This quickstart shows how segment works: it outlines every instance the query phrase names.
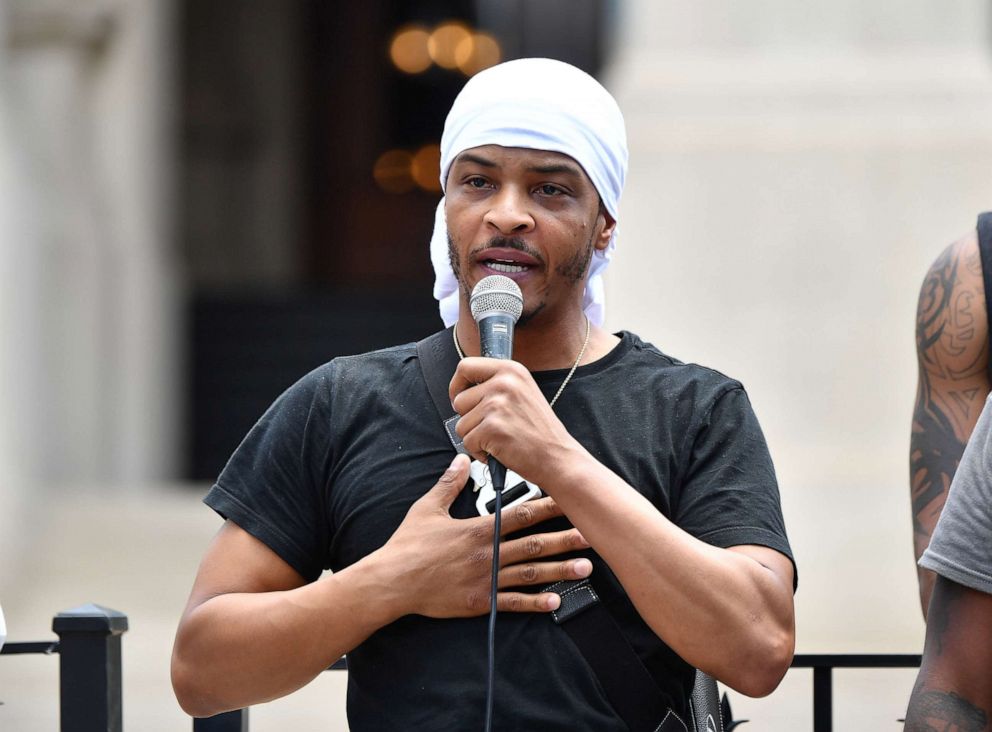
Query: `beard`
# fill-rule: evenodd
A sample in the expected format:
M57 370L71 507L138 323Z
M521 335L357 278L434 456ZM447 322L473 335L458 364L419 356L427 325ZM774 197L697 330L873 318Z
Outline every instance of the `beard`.
M589 266L595 249L592 235L586 244L555 268L555 273L570 285L575 285L584 281L589 270ZM533 257L543 264L545 260L538 251L528 245L522 239L495 236L475 251L482 251L489 248L504 248L523 252ZM471 294L463 274L461 257L454 243L449 231L447 237L449 263L457 281L463 300L467 302L470 298ZM546 303L542 301L530 307L525 302L525 309L517 322L517 327L523 327L545 308Z

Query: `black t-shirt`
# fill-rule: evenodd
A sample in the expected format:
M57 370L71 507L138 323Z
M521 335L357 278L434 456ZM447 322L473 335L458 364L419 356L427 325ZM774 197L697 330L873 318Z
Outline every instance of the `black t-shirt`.
M382 546L397 528L412 503L431 488L452 459L453 451L423 379L414 343L368 354L338 358L305 376L278 399L245 438L206 497L205 503L268 545L310 582L325 569L341 570ZM709 369L679 362L625 331L618 346L600 360L577 369L554 409L573 437L687 533L718 547L763 544L790 557L773 466L762 433L741 384ZM408 615L373 634L349 654L348 714L351 731L396 729L462 732L482 728L486 681L486 618L440 620ZM579 651L548 615L503 613L497 622L497 675L495 729L608 732L626 730ZM647 627L604 562L589 549L595 588L630 642L657 681L670 706L684 718L694 671ZM549 399L567 376L566 369L534 373L538 386ZM466 489L455 501L450 512L457 518L476 516L473 492ZM565 518L532 528L540 532L568 527Z

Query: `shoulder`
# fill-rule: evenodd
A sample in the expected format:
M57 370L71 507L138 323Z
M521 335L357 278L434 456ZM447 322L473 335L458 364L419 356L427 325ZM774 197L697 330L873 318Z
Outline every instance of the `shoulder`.
M309 373L302 381L317 381L325 383L330 387L337 389L342 385L371 384L384 379L394 379L412 364L416 366L416 343L409 343L358 354L338 356Z
M988 333L982 265L978 242L977 232L973 230L944 249L931 265L920 288L917 312L917 347L921 354L937 346L946 351L945 356L968 356L968 344L974 342L979 346L983 345Z
M408 343L363 353L337 357L326 365L337 377L346 376L350 377L363 376L367 378L385 374L392 374L402 370L415 360L417 355L416 343Z
M377 393L387 386L402 381L404 371L410 372L409 366L412 362L415 369L416 345L412 343L354 355L338 356L307 373L285 391L276 404L288 404L290 409L297 407L302 408L305 404L329 406L333 403L339 404L342 398L365 396Z
M660 381L668 393L686 393L698 401L716 400L730 391L745 391L741 382L711 367L692 362L687 362L666 353L654 345L629 332L623 332L622 337L630 342L628 364Z

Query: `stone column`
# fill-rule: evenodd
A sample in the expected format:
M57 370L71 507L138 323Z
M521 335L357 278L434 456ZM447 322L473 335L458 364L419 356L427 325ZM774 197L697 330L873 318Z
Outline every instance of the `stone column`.
M17 507L0 513L12 530L0 532L7 542L53 486L89 489L171 476L177 472L177 291L171 232L170 69L170 2L74 0L0 0L0 333L0 464L5 504Z

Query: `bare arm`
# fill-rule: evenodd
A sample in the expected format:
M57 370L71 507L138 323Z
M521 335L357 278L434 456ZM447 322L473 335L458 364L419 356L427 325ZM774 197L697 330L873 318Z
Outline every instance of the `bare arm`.
M646 624L686 661L745 694L759 696L772 692L788 668L794 649L793 570L790 560L776 551L756 545L720 549L696 539L669 521L644 497L587 452L560 424L527 371L517 363L467 358L460 363L451 389L456 409L463 415L458 428L469 450L493 454L533 480L553 496L566 515L613 570Z
M938 576L931 601L923 662L909 704L905 728L906 732L983 732L989 730L992 709L992 596L963 586Z
M309 583L265 545L231 522L225 524L204 557L177 633L172 660L173 686L183 709L195 716L207 716L276 698L303 686L339 657L356 647L373 632L404 615L419 614L437 618L478 616L488 610L493 517L455 520L448 510L468 477L468 460L460 455L426 496L417 501L386 545L344 570ZM505 542L500 556L506 577L499 587L545 584L589 575L589 560L533 561L588 546L575 529L538 535L540 549L524 538ZM558 607L560 599L554 594L499 591L497 602L502 611L547 612ZM541 499L525 510L510 509L503 515L503 535L562 514L552 499ZM524 577L513 566L526 561L531 569Z
M910 472L915 554L917 561L927 546L943 506L954 473L990 390L988 375L988 327L981 265L976 232L949 246L933 264L921 288L917 313L916 334L919 375L910 446ZM934 572L918 567L921 606L926 616L934 580Z
M567 515L617 575L642 618L681 658L739 691L752 696L762 696L774 690L789 667L794 649L793 569L790 561L777 551L759 546L715 547L698 540L671 523L649 501L584 451L563 453L564 460L556 466L563 479L551 491Z

